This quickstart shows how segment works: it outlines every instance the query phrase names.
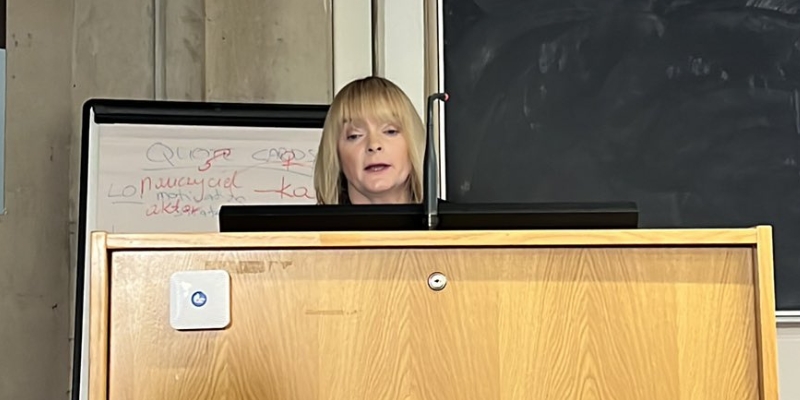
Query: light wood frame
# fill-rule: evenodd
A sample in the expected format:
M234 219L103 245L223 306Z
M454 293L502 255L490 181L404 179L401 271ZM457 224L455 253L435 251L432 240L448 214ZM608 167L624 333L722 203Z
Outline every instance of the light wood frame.
M387 249L478 248L571 248L584 249L612 247L617 248L746 248L752 258L752 295L753 324L756 354L756 398L774 400L778 398L776 347L776 326L773 281L772 230L768 225L753 228L733 229L616 230L506 231L365 232L295 233L260 233L234 234L230 233L196 234L110 234L103 232L93 232L91 244L91 260L90 399L109 399L109 336L111 308L110 295L112 289L111 262L113 253L122 251L195 250L222 251L288 249L367 250L377 248Z

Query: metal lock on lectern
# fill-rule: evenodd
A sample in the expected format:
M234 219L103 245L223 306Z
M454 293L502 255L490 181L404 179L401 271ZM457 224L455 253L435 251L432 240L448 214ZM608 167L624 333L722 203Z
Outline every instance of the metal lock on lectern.
M447 283L447 277L441 273L437 272L432 274L428 278L428 285L432 290L437 291L444 289Z

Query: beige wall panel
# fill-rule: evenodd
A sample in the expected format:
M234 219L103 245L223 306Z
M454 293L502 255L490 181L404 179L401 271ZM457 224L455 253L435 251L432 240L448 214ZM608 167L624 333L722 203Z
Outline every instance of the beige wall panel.
M800 399L800 382L796 379L800 374L800 321L795 322L779 324L777 330L778 353L780 394L780 399Z
M80 169L80 148L82 107L87 98L109 98L152 99L154 95L154 32L152 0L74 0L74 13L60 15L64 21L74 21L74 32L64 33L63 38L73 38L72 79L71 86L68 75L62 82L72 87L71 115L65 116L72 123L70 173L59 172L60 179L70 181L70 197L60 197L59 202L70 200L70 226L69 235L70 251L69 266L64 265L70 272L69 281L62 282L63 286L69 283L73 317L69 322L71 340L74 329L75 281L76 273L75 266L77 242L78 200ZM73 367L71 362L64 367L65 372ZM69 62L67 58L64 63L68 71ZM64 129L68 129L68 124L64 122ZM88 335L85 328L82 335ZM87 353L85 348L83 352L85 358Z
M332 82L332 24L331 1L238 0L234 2L222 1L206 1L206 100L215 101L310 103L327 103L331 100Z
M68 192L69 140L71 131L70 66L72 19L72 2L51 0L8 0L7 5L7 62L5 184L6 215L0 215L0 349L0 399L66 399L69 386L69 301Z
M90 97L110 97L143 98L149 99L153 97L153 61L154 57L153 38L153 21L152 0L130 0L120 1L98 0L75 0L75 41L74 68L75 100L79 103Z
M152 99L154 92L153 62L154 58L152 0L130 0L120 1L98 0L75 0L72 69L72 115L73 119L72 154L70 180L72 206L71 225L72 244L76 243L74 236L77 229L77 204L78 198L81 125L81 115L83 104L87 99L98 97Z
M199 101L204 99L205 91L205 0L169 0L164 2L165 49L164 53L166 96L166 100L184 100Z

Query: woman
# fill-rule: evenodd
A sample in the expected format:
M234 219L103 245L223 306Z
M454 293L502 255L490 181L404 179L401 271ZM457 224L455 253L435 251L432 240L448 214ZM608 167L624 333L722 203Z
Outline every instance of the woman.
M400 88L388 80L380 77L369 77L352 81L336 95L327 114L318 151L314 173L314 181L318 204L381 204L420 203L422 199L422 165L425 143L425 134L423 124L412 103Z

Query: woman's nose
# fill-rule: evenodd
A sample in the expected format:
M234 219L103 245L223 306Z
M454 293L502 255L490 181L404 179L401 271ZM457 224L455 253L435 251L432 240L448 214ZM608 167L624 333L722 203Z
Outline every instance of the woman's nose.
M369 152L373 152L382 151L382 144L380 141L379 135L372 134L369 138L370 138L367 148Z

